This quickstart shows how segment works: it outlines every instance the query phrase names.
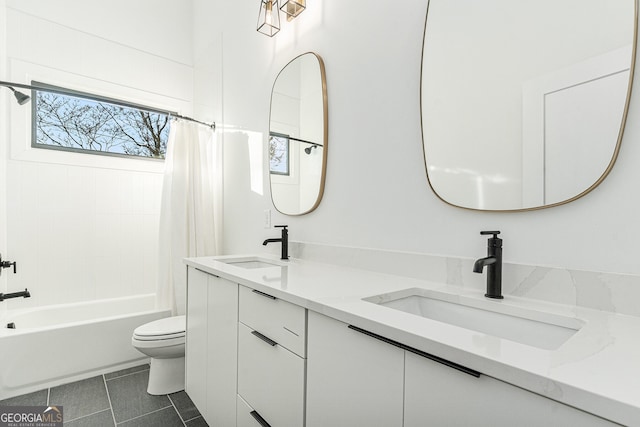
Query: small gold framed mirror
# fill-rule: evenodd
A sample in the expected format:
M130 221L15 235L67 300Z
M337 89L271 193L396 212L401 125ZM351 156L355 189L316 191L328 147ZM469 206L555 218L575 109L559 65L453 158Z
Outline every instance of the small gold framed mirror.
M271 195L274 206L279 212L289 215L301 215L313 211L319 204L323 196L326 170L328 133L326 77L323 59L316 54L309 52L296 57L283 68L275 79L271 95L270 118L270 125L268 141L268 151Z

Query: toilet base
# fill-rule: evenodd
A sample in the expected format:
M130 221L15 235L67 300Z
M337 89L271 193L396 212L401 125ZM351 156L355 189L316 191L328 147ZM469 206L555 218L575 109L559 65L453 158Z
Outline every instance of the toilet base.
M165 359L151 358L149 377L147 392L152 395L164 395L184 390L185 386L185 357L173 358Z

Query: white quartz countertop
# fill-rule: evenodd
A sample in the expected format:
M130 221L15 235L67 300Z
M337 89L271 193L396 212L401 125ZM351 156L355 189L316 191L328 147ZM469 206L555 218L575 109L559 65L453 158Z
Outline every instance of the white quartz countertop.
M296 259L283 262L267 255L253 256L230 256L191 258L185 260L186 264L206 272L258 290L423 351L459 364L484 374L624 425L640 426L640 318L584 308L549 303L506 295L504 300L490 300L477 290L351 268ZM370 297L414 288L446 293L454 300L472 302L475 306L498 312L525 310L537 313L538 318L561 316L575 319L584 326L556 350L546 350L410 314L363 300ZM226 263L231 259L253 259L258 258L278 264L272 267L249 269Z

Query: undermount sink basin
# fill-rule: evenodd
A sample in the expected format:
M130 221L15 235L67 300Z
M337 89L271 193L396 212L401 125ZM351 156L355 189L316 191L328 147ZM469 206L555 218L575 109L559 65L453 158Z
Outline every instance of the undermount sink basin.
M266 268L281 267L282 265L273 260L269 260L257 257L243 257L241 258L222 259L218 260L229 265L249 269L257 269Z
M500 302L481 301L470 298L464 298L449 294L417 288L367 298L363 300L386 307L463 328L547 350L554 350L558 348L576 333L582 326L582 322L574 318L543 312L536 311L505 305ZM486 307L491 304L495 305L495 310Z

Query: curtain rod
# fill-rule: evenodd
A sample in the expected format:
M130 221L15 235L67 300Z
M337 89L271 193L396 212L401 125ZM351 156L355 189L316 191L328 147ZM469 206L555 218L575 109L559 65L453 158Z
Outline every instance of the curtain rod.
M122 101L105 97L101 97L83 92L70 90L53 86L49 87L45 86L29 85L4 81L0 81L0 86L15 87L64 95L79 96L97 101L103 101L126 107L131 107L149 112L163 114L179 119L195 122L210 127L214 130L217 128L215 122L211 123L207 123L190 117L181 115L175 112Z
M273 132L270 132L270 136L282 137L304 143L309 144L313 146L318 146L322 147L323 145L324 144L317 143L302 139L287 135Z
M209 127L214 130L216 129L216 124L215 122L211 123L207 123L187 116L180 115L176 113L170 113L169 111L168 116L183 120L190 121L204 125Z

